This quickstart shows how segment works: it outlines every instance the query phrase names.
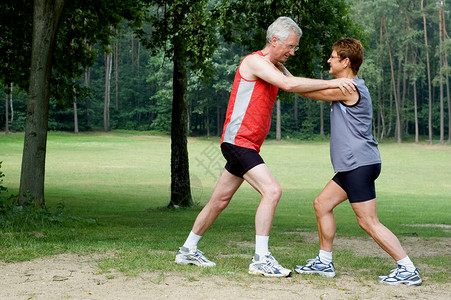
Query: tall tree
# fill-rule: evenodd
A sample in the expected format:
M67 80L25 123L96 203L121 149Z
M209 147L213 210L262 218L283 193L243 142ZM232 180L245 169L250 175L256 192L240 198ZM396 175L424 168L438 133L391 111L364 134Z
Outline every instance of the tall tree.
M442 16L442 10L444 10L444 5L443 0L440 0L439 3L440 8L439 11L439 81L440 93L439 97L440 107L440 135L439 140L442 145L444 142L444 98L443 100L444 95L443 86L444 63L443 42L444 32Z
M74 124L74 133L79 133L78 115L77 103L77 99L75 95L74 97L73 106Z
M33 10L33 26L31 60L30 79L28 93L27 115L23 153L19 197L19 203L24 202L28 196L29 191L39 205L44 205L44 188L46 147L47 135L51 77L53 53L55 46L56 36L64 4L64 0L35 0Z
M152 30L146 38L145 32L139 32L144 44L148 47L154 49L165 49L165 55L173 61L173 86L171 136L171 198L168 207L189 206L193 204L190 187L189 165L187 143L188 121L188 114L186 101L187 81L188 70L198 70L206 75L211 65L211 57L216 47L215 30L215 20L212 15L213 9L208 0L190 1L186 0L177 0L173 1L152 1L154 6L150 13L149 21L152 25Z
M5 133L9 133L9 101L9 97L8 93L5 93Z
M108 51L105 55L105 79L104 100L104 105L103 120L104 131L106 132L110 131L110 95L111 79L112 65L113 55L111 52L111 46L108 46Z
M428 45L427 30L427 25L426 14L424 10L424 0L421 0L421 10L423 18L424 38L424 40L426 48L426 65L427 69L428 89L429 108L428 121L428 129L429 143L432 144L433 137L432 118L432 86L431 79L430 62Z
M19 202L24 202L28 196L35 200L37 204L44 206L44 184L46 145L49 113L49 103L51 94L57 99L73 99L74 79L82 75L84 68L93 63L94 53L87 48L85 44L94 44L97 40L103 45L108 45L111 34L110 26L115 25L127 18L139 21L140 17L141 2L137 0L111 1L91 1L79 0L66 3L62 0L37 0L32 2L24 0L5 0L0 3L0 28L2 35L0 42L0 49L5 50L0 52L0 80L4 83L13 82L23 89L28 91L27 112L19 194Z
M276 140L279 141L281 140L281 103L279 98L277 98L276 103Z

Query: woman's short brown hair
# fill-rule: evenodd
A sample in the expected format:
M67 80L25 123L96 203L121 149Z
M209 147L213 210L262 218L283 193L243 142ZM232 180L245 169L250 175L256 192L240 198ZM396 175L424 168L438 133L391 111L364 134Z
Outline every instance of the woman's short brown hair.
M347 38L336 41L333 45L332 49L336 51L338 56L342 59L348 58L351 62L350 66L355 75L357 74L361 65L363 61L363 47L360 41L350 38Z

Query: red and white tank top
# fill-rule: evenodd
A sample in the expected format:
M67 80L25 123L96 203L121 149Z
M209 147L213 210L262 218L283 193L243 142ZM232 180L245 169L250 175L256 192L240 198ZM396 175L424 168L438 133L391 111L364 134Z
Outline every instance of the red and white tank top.
M228 105L221 143L226 142L238 146L256 150L258 153L270 129L272 112L278 91L278 87L260 79L250 81L242 77L238 68L235 77ZM260 50L249 55L264 55Z

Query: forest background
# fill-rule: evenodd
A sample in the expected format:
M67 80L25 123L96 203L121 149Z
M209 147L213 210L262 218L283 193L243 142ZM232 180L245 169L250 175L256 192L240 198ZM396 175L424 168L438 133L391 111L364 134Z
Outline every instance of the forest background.
M235 0L162 1L158 0L91 1L37 0L32 2L5 0L0 6L0 80L3 85L2 98L4 114L0 114L1 131L25 131L19 199L20 205L32 198L39 206L45 206L44 187L47 131L109 131L113 129L150 130L171 134L171 205L192 206L186 136L220 136L231 86L237 66L244 55L264 47L265 28L279 15L291 16L304 29L299 51L286 64L294 75L329 79L327 61L333 42L342 37L353 37L361 40L366 48L364 63L359 74L366 82L372 94L374 111L373 128L375 137L380 141L393 137L399 144L403 140L450 143L451 114L448 56L451 44L447 29L450 9L449 3L444 1L368 0L353 2L345 0L311 2L282 0L251 3ZM307 99L288 93L280 92L274 112L273 122L268 139L297 138L305 140L327 137L329 133L328 104Z
M358 77L365 79L373 98L374 120L374 135L380 141L386 138L394 138L400 142L406 140L418 142L419 136L424 136L424 140L450 142L450 96L449 77L450 69L447 56L451 53L451 42L447 30L451 4L447 1L425 1L423 10L420 1L361 0L354 1L351 7L352 20L364 29L360 38L365 45L365 59ZM93 66L78 80L81 86L89 87L89 91L79 92L78 97L53 99L50 110L49 129L61 131L89 131L119 129L144 130L155 130L169 133L171 128L172 92L172 63L165 55L163 50L155 52L145 47L127 23L123 22L115 31L117 35L112 37L110 49L97 45L97 56ZM231 86L236 68L243 56L250 52L264 47L264 40L258 45L250 45L248 50L243 46L227 43L218 37L219 44L212 58L212 76L205 82L196 71L189 71L187 98L189 135L220 136ZM329 133L328 104L303 98L297 95L281 92L279 96L280 104L274 111L273 124L268 138L289 138L312 139ZM25 126L27 96L25 91L11 83L0 91L1 102L0 107L4 113L0 115L0 131L23 131ZM313 68L295 76L328 77L327 57L312 61ZM330 49L332 45L309 45L301 38L300 47L324 47ZM302 56L295 55L285 63L288 68L297 60L304 60ZM306 32L306 24L300 23ZM109 115L104 113L105 109L109 110Z

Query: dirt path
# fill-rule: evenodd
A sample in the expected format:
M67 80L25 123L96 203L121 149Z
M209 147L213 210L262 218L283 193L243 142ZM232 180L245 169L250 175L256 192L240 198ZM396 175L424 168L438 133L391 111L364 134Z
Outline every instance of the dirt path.
M332 279L311 279L307 276L295 275L289 278L270 278L256 277L245 274L241 276L225 276L181 275L177 273L159 271L143 273L135 277L129 277L117 271L101 275L96 267L96 258L69 254L63 254L53 257L25 262L11 263L0 262L0 299L300 299L444 299L451 299L451 281L441 284L428 282L427 277L423 276L424 284L419 287L398 286L394 287L381 284L376 281L363 281L356 279L351 273L341 272L339 277ZM403 238L402 243L407 252L415 257L434 256L444 252L449 254L451 249L451 239L422 240L418 238ZM370 238L344 238L336 237L335 242L336 248L354 248L358 246L359 254L370 256L387 255L375 245ZM429 265L419 266L425 272L434 272ZM304 233L309 240L315 238L314 234Z
M298 275L288 278L276 279L248 276L238 279L213 276L193 278L169 272L154 272L144 273L137 277L128 277L118 272L99 274L95 266L95 261L89 257L65 254L46 259L38 259L33 261L16 263L0 263L1 272L0 277L0 299L7 299L187 299L343 299L451 299L451 284L434 284L426 283L419 287L399 286L395 287L383 285L376 282L360 282L355 280L351 274L343 274L334 280L311 280L307 277Z

